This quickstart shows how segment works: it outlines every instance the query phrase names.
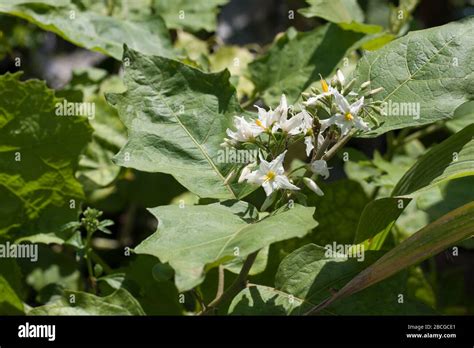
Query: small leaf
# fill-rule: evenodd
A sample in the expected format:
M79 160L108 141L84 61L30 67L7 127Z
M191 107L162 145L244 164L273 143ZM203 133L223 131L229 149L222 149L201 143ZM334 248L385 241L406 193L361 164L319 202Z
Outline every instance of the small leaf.
M29 311L28 315L78 315L144 315L145 313L136 299L126 290L121 288L108 296L100 297L84 292L65 290L63 296L57 299L53 302L46 305L34 308ZM69 302L73 297L74 301Z

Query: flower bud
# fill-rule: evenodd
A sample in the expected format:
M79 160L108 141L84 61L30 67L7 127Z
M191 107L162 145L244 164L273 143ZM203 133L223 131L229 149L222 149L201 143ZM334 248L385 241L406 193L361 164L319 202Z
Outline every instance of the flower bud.
M308 188L319 196L324 196L324 193L315 182L311 179L307 177L305 177L304 176L303 181Z
M365 82L361 84L360 89L363 90L367 89L370 85L371 83L370 79L369 81L365 81Z
M366 95L368 96L372 96L384 90L384 88L382 87L378 87L380 88L377 88L373 90L372 90Z
M336 76L342 87L345 83L345 79L344 75L340 69L337 69Z

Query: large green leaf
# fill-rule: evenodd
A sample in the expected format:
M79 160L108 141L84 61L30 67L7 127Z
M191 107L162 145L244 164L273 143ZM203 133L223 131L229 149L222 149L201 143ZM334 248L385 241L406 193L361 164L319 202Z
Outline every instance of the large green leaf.
M392 249L372 265L365 269L355 277L340 290L321 304L317 309L323 309L330 305L336 301L358 292L391 276L408 267L416 264L444 250L455 243L473 235L474 231L474 202L471 202L443 216L414 234Z
M237 256L244 257L275 242L296 237L301 237L317 225L313 218L314 208L303 207L299 205L258 221L256 217L257 212L255 208L247 203L238 201L226 201L226 202L200 206L191 206L183 208L176 206L164 206L150 209L151 213L157 217L159 224L158 231L136 247L135 252L142 254L150 254L159 258L161 262L168 263L176 270L175 282L180 291L188 290L200 284L203 280L205 275L204 271L206 267L211 267L231 260Z
M253 187L236 183L224 184L226 176L232 171L233 164L218 160L223 149L220 145L223 141L226 129L232 126L232 117L242 112L235 96L235 90L229 82L229 71L212 74L207 74L176 61L156 56L146 56L126 48L125 57L131 63L125 70L125 83L128 89L125 93L108 95L108 100L117 107L121 118L128 129L129 135L128 142L115 157L116 163L123 166L149 172L161 172L171 174L184 186L199 196L225 199L242 197L251 192Z
M65 290L63 295L48 304L31 309L28 313L28 315L91 315L144 315L145 313L136 299L127 291L121 288L110 295L103 297L99 297L89 293Z
M400 180L392 192L392 196L404 196L412 194L422 189L426 189L445 181L465 176L474 175L474 124L468 126L459 132L453 135L441 143L433 147L414 164L405 174Z
M76 168L79 154L90 138L91 130L85 117L73 117L55 116L55 106L60 100L55 97L53 91L47 88L43 81L32 80L21 82L18 74L0 76L0 234L21 227L21 233L29 234L57 232L62 224L76 219L83 195L82 188L74 177L74 169Z
M203 29L209 32L212 32L216 30L217 22L218 6L226 4L229 0L195 0L191 1L187 0L154 0L154 5L155 11L161 15L165 21L168 28L172 28L174 29L181 28L190 31L198 31Z
M364 18L363 12L356 0L306 0L310 7L298 10L302 15L309 18L314 17L319 17L331 22L339 24L344 29L367 33L375 33L382 30L382 26L375 25L363 24Z
M350 279L373 262L380 256L380 252L366 252L363 261L356 258L348 258L345 254L328 255L327 250L313 244L308 244L290 254L282 262L275 277L275 288L252 285L240 293L233 301L229 309L229 313L236 314L267 315L271 314L292 315L299 315L304 314L346 283ZM398 303L398 294L406 295L406 275L401 274L359 294L348 300L337 304L327 309L324 314L349 315L356 315L419 314L431 311L405 296L404 304Z
M345 31L336 25L331 24L306 32L298 33L294 28L290 28L285 34L278 38L266 54L248 65L251 80L255 85L256 91L261 93L265 102L270 106L277 105L282 93L287 95L289 103L295 103L302 92L314 82L319 80L319 74L326 76L330 75L347 53L363 35L350 31Z
M123 47L124 43L140 52L165 56L173 56L172 47L168 32L161 17L157 15L144 15L139 18L117 18L103 14L94 9L88 10L79 7L69 0L58 1L47 1L17 0L13 2L9 0L0 0L0 12L23 18L37 25L42 29L50 31L79 46L100 52L113 57L118 60L122 58Z
M356 73L359 83L370 80L372 88L383 87L384 91L376 94L374 99L386 102L386 115L377 117L384 124L363 136L375 137L390 130L413 126L419 126L452 117L457 107L469 100L474 98L474 37L468 34L474 29L474 18L470 17L460 21L447 24L443 26L408 33L407 35L388 44L379 50L365 54L359 63ZM419 106L419 116L416 111Z

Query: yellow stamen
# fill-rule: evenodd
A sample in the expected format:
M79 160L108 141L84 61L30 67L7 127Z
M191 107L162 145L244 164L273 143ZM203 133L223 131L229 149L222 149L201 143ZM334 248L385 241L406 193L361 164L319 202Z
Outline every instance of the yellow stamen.
M327 82L323 79L321 77L321 84L323 91L324 92L328 92L329 90Z
M275 176L276 178L276 173L272 171L269 171L265 176L265 180L266 182L274 180Z
M345 119L348 121L353 121L354 117L353 116L350 112L347 112L345 115Z
M262 123L258 118L255 122L256 122L257 126L262 127L260 128L266 129Z

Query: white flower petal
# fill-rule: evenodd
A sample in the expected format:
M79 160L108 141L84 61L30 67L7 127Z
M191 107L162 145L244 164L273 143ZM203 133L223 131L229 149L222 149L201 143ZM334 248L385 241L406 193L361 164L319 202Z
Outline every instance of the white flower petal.
M353 103L350 107L350 111L353 116L357 116L358 115L360 110L363 105L364 101L364 97L363 95L360 99Z
M333 94L335 98L335 101L338 107L342 113L345 113L350 112L350 105L344 96L340 94L337 90L333 89Z
M263 182L262 186L265 192L267 197L271 195L274 190L272 183L268 181L264 181L266 182Z
M300 188L290 183L289 179L284 175L279 175L275 177L275 182L278 186L280 188L292 190L300 190Z
M306 155L309 156L311 152L314 148L312 137L313 136L306 136L304 140L304 142L306 146Z
M324 160L317 160L313 162L312 161L310 168L314 173L323 176L325 180L326 179L329 177L329 170L327 164L328 163Z

